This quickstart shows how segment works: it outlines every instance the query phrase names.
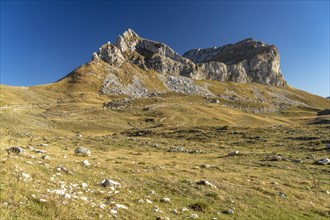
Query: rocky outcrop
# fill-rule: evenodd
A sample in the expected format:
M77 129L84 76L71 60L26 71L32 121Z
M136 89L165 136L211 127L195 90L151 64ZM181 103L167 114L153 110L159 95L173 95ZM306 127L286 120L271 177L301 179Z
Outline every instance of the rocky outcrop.
M125 62L136 65L145 70L152 69L164 75L184 76L199 80L203 79L207 79L223 81L233 81L241 83L250 82L255 82L279 86L287 85L280 71L280 62L278 50L275 46L266 44L252 39L247 39L234 44L230 44L218 48L196 49L190 50L182 56L163 43L157 42L139 37L133 30L129 29L120 36L119 36L114 44L108 43L101 46L98 52L93 54L93 60L96 61L100 59L119 68Z
M97 54L93 54L93 60L100 58L101 59L106 62L110 64L115 64L113 65L120 66L125 60L119 48L109 42L108 43L101 46Z
M242 83L247 82L257 82L263 84L269 84L277 86L282 86L286 85L280 70L280 60L277 48L273 45L268 45L262 42L249 38L234 44L226 45L218 48L216 47L204 49L193 49L186 52L183 56L195 62L200 68L200 75L196 78L203 79L209 79L225 81L233 81Z
M124 57L127 61L136 65L143 69L152 69L162 74L179 75L187 75L192 72L195 67L194 63L188 59L184 58L169 47L165 44L146 39L140 38L133 30L129 29L121 35L123 36L119 36L113 46L119 49L120 54L110 46L107 50L110 52L102 52L107 55L111 55L114 53L119 54L114 57ZM104 60L109 63L109 56L106 56L107 60ZM100 48L104 48L104 44L103 46ZM101 57L102 61L104 59Z

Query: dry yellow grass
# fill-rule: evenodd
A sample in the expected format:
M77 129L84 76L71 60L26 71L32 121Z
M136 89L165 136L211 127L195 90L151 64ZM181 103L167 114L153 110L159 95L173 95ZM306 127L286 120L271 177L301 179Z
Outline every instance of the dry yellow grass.
M318 111L329 108L330 101L289 87L279 88L255 84L239 84L230 82L196 81L199 85L205 85L218 96L232 94L235 100L220 98L217 103L213 100L194 95L185 95L168 92L154 97L131 100L129 106L118 109L104 109L102 103L126 97L102 95L98 93L107 69L106 64L91 62L78 68L67 77L53 84L25 88L1 85L0 108L0 141L0 219L114 219L110 210L120 203L129 209L118 209L118 219L155 219L159 217L168 217L172 219L185 219L195 213L202 219L329 219L330 198L326 191L330 191L329 166L313 165L314 159L327 158L330 152L324 149L326 143L330 143L329 125L306 125L315 120L329 120L329 115L317 116ZM133 66L123 68L123 72L114 72L125 84L129 84L133 73L143 79L144 86L153 91L166 89L154 71L145 72ZM279 111L252 112L247 109L274 108L272 103L284 97L297 102ZM113 190L95 185L105 178L118 181L123 187ZM206 154L195 154L168 152L169 148L181 146L191 150L203 150ZM75 156L72 151L79 146L91 148L92 156L85 158ZM6 149L12 146L22 146L26 152L21 155L7 155ZM266 161L266 157L276 153L287 159L279 161ZM52 193L54 189L65 189L70 198ZM195 184L199 180L209 180L216 188ZM224 157L230 152L240 150L239 156ZM221 212L235 208L234 215L229 215ZM162 197L171 198L170 203L159 202ZM28 146L47 151L40 154ZM62 165L73 174L57 169ZM89 160L90 166L81 165L84 159ZM23 173L29 174L30 178L24 181ZM158 207L163 212L155 212L154 206ZM49 159L43 160L41 155L48 155ZM279 197L282 191L288 198ZM177 209L180 214L173 214L173 209ZM47 147L37 145L42 143L48 143ZM189 209L185 212L179 211L184 207ZM81 183L87 183L88 187L83 188ZM105 204L105 208L100 208L100 204ZM294 163L300 159L303 163Z

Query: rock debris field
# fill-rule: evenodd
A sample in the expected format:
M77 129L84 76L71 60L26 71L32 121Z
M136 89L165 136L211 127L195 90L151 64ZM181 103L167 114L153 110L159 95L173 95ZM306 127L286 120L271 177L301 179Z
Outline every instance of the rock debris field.
M235 216L239 218L248 215L255 217L263 216L257 209L266 211L268 216L278 216L274 210L283 205L299 202L297 206L290 208L291 216L301 215L298 213L315 213L309 217L320 219L330 217L325 205L330 199L327 174L329 170L329 147L321 133L312 142L289 141L293 139L299 140L295 129L284 128L285 137L273 142L274 138L268 140L276 129L271 127L269 132L261 132L250 129L227 128L203 131L214 141L208 142L196 138L193 146L191 141L177 139L181 133L169 133L167 138L159 139L155 137L165 131L153 131L153 137L128 137L120 135L96 137L79 135L69 138L45 138L46 143L37 143L33 145L22 144L18 146L2 147L1 152L1 214L2 218L8 218L8 210L15 211L18 218L23 212L31 217L39 215L28 210L39 209L43 217L52 218L94 218L117 219L135 218L166 219L226 219ZM261 201L257 207L249 200L255 196ZM270 147L256 150L255 144ZM215 138L220 131L222 138ZM305 197L304 201L298 201L301 196ZM221 141L226 136L226 143ZM266 209L262 203L268 204ZM316 132L303 130L307 133ZM293 153L299 148L299 153ZM310 208L307 212L305 205ZM237 136L241 137L237 143ZM125 147L119 147L124 143ZM158 144L153 144L157 140Z

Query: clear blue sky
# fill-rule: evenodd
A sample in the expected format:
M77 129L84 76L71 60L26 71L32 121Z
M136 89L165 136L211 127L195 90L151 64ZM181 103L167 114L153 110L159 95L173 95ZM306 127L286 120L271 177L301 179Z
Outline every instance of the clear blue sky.
M165 43L181 54L192 48L200 48L230 44L249 37L276 45L279 49L281 60L281 68L285 78L289 84L299 89L323 96L329 96L329 1L218 1L191 1L141 1L137 2L129 1L108 2L104 1L72 1L68 2L58 1L1 1L1 83L12 85L32 85L50 83L61 78L80 65L89 61L93 52L98 50L99 46L109 41L114 42L117 36L130 27L143 37Z

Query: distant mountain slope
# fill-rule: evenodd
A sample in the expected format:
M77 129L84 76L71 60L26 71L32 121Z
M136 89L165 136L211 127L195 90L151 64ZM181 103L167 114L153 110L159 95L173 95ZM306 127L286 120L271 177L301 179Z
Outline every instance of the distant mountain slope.
M270 50L271 54L276 52L276 47L263 45L261 50L252 45L261 43L249 40L226 46L218 51L240 51L244 44L250 45L253 49L240 57L215 53L209 58L201 59L208 49L200 51L192 51L185 55L193 59L196 63L176 53L166 45L138 37L131 29L118 38L115 44L108 43L102 46L98 53L94 53L91 61L82 65L55 83L44 85L28 87L14 87L1 85L0 110L1 127L0 132L12 132L20 134L27 130L32 133L54 133L63 134L69 132L78 132L100 134L125 130L134 128L143 129L162 127L184 127L229 125L233 126L248 127L318 123L328 123L330 115L317 115L320 111L330 108L330 100L287 86L281 75L276 75L279 83L267 83L253 82L241 83L230 81L212 80L222 74L206 77L196 74L207 62L215 66L234 65L227 62L236 62L265 55Z

